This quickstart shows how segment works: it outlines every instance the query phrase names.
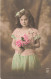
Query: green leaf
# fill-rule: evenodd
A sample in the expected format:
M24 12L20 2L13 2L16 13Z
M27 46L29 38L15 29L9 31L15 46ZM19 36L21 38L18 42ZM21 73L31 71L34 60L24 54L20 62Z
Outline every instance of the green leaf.
M20 40L25 41L23 37L20 38L22 39Z
M25 48L21 46L20 48L23 49Z

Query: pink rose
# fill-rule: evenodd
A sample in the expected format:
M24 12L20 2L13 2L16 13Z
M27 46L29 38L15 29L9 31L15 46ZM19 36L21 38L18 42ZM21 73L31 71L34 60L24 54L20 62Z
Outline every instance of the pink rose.
M17 46L20 47L22 46L23 48L25 44L26 45L30 43L30 40L29 40L27 35L25 33L24 36L21 37L23 37L25 41L21 40L17 40L16 43Z
M19 47L23 46L23 42L22 44L21 40L17 40L19 41L16 41L16 45Z
M25 41L23 41L23 45L27 45L27 42Z
M28 39L28 37L25 33L23 37L26 42Z
M27 40L26 43L29 44L30 42L30 40Z
M23 41L23 45L24 44L26 45L30 43L30 40L29 40L27 35L25 33L23 37L25 41Z

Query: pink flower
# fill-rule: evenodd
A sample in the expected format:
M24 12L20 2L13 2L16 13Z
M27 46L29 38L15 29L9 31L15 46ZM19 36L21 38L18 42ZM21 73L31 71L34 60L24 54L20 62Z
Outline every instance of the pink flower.
M30 40L29 40L27 35L25 33L23 37L22 35L23 39L22 40L18 40L16 41L16 45L19 47L24 47L24 45L26 45L30 43Z
M30 40L27 40L26 43L29 44L30 42Z
M25 41L23 41L23 45L27 45L27 42Z
M19 41L16 41L16 45L19 47L23 46L23 42L22 44L21 40L17 40Z
M26 42L28 39L28 37L25 33L23 37Z
M30 43L30 40L29 40L27 35L25 33L23 37L25 41L23 41L23 45L24 44L26 45Z

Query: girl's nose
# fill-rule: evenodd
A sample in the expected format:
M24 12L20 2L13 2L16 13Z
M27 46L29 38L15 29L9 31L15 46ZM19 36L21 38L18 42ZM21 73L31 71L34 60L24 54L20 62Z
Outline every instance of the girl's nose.
M22 21L25 23L25 20Z

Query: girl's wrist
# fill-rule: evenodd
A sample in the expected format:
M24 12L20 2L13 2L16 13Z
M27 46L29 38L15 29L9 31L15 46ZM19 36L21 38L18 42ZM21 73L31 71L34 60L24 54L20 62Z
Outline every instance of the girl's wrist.
M24 48L20 48L21 51L24 51Z

